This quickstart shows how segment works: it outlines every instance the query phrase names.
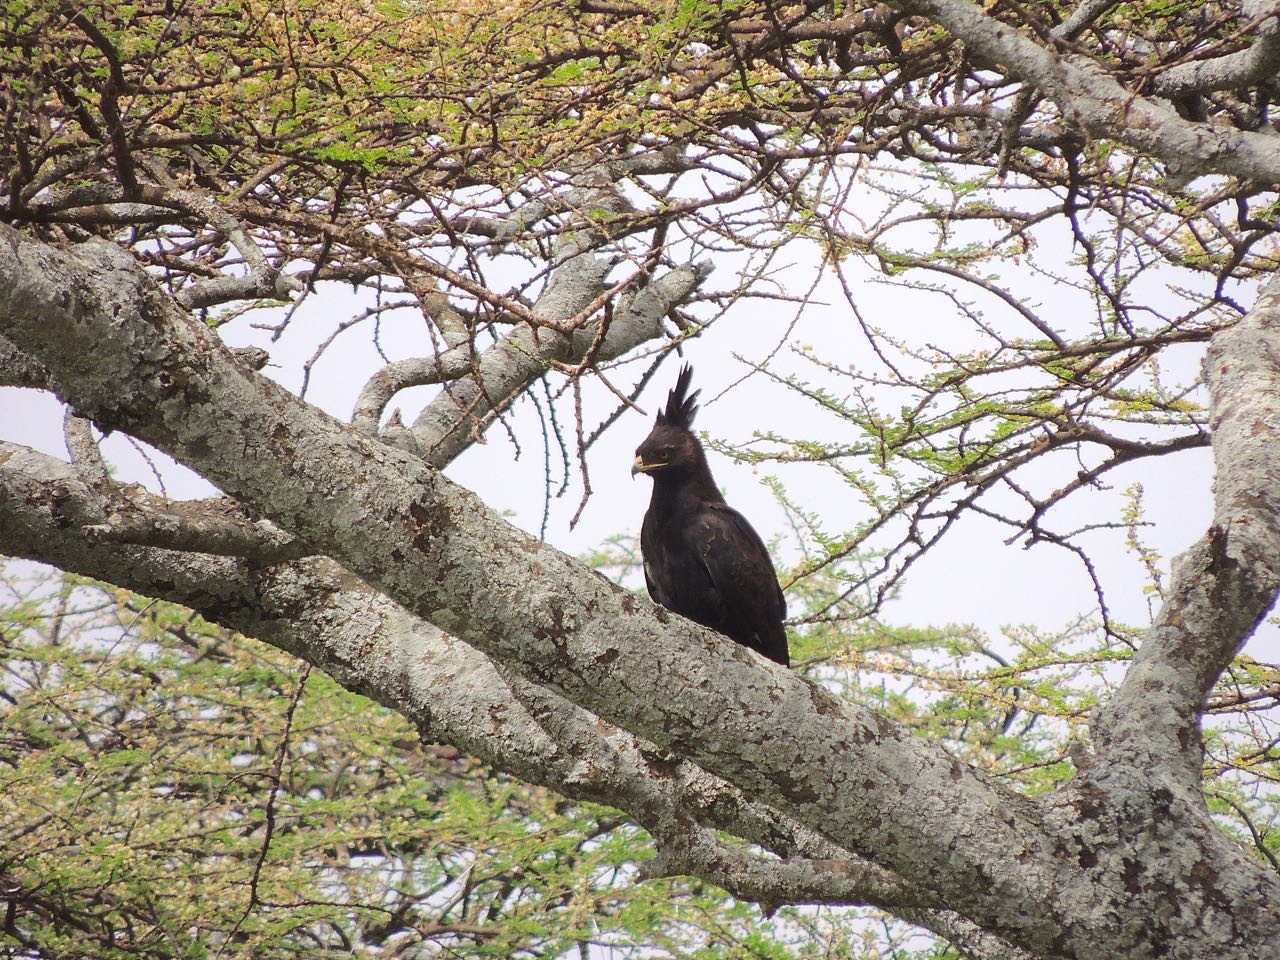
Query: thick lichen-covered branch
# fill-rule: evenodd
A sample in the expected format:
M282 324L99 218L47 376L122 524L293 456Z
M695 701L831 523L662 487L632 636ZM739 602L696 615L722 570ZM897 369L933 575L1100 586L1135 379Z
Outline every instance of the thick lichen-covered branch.
M819 882L824 870L839 880L822 902L870 902L889 908L921 907L921 897L889 874L820 839L777 811L746 798L729 784L602 722L557 695L515 676L504 677L482 654L424 622L323 557L266 565L202 552L195 554L82 534L109 525L96 492L66 463L14 444L0 443L0 527L6 551L189 606L208 618L257 637L325 669L333 678L397 711L417 725L424 739L444 741L523 779L551 787L566 796L618 806L658 837L702 823L781 853L820 852L827 862L778 870L745 869L757 894L773 903L824 898ZM726 886L731 879L722 857L711 863L682 862L685 871Z
M106 244L85 244L69 252L19 238L0 251L0 267L19 279L0 295L0 323L7 338L46 364L63 397L85 416L127 431L168 451L277 524L328 554L416 615L455 634L508 670L665 749L671 750L835 843L891 870L915 891L938 897L970 921L1032 952L1063 957L1115 950L1128 929L1122 924L1078 925L1056 906L1056 891L1107 901L1130 882L1117 850L1093 873L1062 872L1053 851L1064 843L1093 843L1072 821L1048 831L1032 802L987 783L971 769L874 713L841 701L820 688L653 606L511 527L423 462L333 420L247 368L149 282L132 259ZM1224 949L1262 936L1268 922L1265 877L1233 862L1233 882L1254 906L1249 922L1221 940ZM1165 863L1148 858L1142 867L1159 875L1145 890L1163 890ZM1211 899L1192 924L1217 923L1222 905ZM1201 857L1221 856L1206 842Z
M1039 940L1058 924L1038 911L1048 877L1000 864L1048 861L1020 799L984 784L962 765L876 716L842 703L805 680L767 665L708 632L689 627L505 524L473 497L412 457L367 439L242 367L207 332L192 324L113 247L94 244L66 254L27 240L8 247L12 272L23 277L0 302L5 335L46 362L69 402L100 423L112 423L170 452L264 515L330 555L413 611L466 640L509 668L627 729L681 754L856 852L870 856L925 890L945 892L951 907L999 931L1009 896L1028 900L1008 936ZM913 798L904 820L903 794ZM939 842L953 851L939 860Z

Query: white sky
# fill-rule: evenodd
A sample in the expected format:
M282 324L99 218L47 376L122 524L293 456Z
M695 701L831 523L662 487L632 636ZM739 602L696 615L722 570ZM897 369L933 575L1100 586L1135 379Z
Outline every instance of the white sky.
M757 362L771 355L770 370L816 379L819 372L797 357L790 344L805 344L825 359L840 363L862 363L869 354L837 286L828 278L803 310L781 302L746 302L684 348L703 398L697 428L731 441L747 441L755 427L837 441L842 424L822 421L806 401L762 377L753 377L724 392L749 371L735 352ZM975 516L960 524L937 549L913 567L901 596L886 610L890 621L918 624L972 623L994 634L1005 624L1057 628L1094 608L1094 594L1079 560L1060 548L1043 544L1029 550L1003 543L1012 531ZM582 492L574 463L568 490L554 505L547 531L548 542L573 554L587 551L614 533L636 533L649 498L650 481L628 477L632 457L679 368L669 361L639 400L649 417L627 412L587 455L594 494L573 531L568 526ZM489 429L488 442L465 453L447 472L528 531L537 534L543 511L544 467L540 428L528 403L522 403L509 419L524 448L519 460L501 425ZM1165 563L1203 533L1210 517L1211 459L1204 449L1121 468L1105 479L1116 492L1140 480L1151 526L1143 532ZM304 362L335 328L367 305L349 287L333 284L311 298L276 344L242 318L223 329L229 343L269 345L274 364L263 371L296 391ZM917 343L962 342L973 335L942 298L880 283L865 273L855 295L864 320ZM344 333L313 369L308 399L343 421L348 419L360 389L379 365L370 323ZM1113 617L1138 625L1148 618L1142 568L1123 546L1123 534L1113 532L1086 540L1106 587ZM0 390L0 437L62 456L61 409L53 400L30 391ZM749 518L766 539L787 532L783 512L752 470L711 452L712 469L730 502ZM796 499L830 519L830 531L844 529L867 517L863 506L814 466L778 471ZM1026 294L1058 330L1069 330L1080 307L1070 292L1030 277ZM423 322L403 314L379 328L378 341L392 359L423 352ZM1113 494L1076 497L1061 514L1059 529L1118 517L1119 497ZM104 448L123 478L153 485L148 467L121 437L111 437ZM617 400L593 381L583 389L589 430L613 409ZM210 488L172 464L163 469L171 495L204 496ZM1270 628L1253 641L1249 651L1259 659L1280 660L1278 633ZM409 423L431 392L422 387L392 401ZM1067 481L1076 469L1068 464L1042 468L1046 491ZM1169 361L1190 376L1202 348L1186 347ZM643 362L610 376L625 390L644 367ZM711 286L730 286L732 266L718 262ZM811 267L802 262L793 267L794 289L805 289ZM993 322L1023 324L1007 308L990 306ZM572 407L561 405L562 423L572 444ZM554 475L559 476L559 452L552 451Z

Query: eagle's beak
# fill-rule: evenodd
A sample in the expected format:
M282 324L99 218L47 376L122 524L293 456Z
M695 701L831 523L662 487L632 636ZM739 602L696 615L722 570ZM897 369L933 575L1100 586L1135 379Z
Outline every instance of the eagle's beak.
M647 472L651 465L646 465L641 457L637 454L630 472L633 479L638 473Z

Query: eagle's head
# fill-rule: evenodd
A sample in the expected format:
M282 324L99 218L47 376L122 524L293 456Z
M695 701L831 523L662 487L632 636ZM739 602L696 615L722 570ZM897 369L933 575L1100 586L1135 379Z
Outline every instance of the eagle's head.
M659 411L653 429L637 449L631 473L664 474L687 473L705 464L705 456L699 442L692 432L691 427L698 409L696 402L699 392L688 393L693 368L686 364L682 369L674 387L669 393L665 408Z

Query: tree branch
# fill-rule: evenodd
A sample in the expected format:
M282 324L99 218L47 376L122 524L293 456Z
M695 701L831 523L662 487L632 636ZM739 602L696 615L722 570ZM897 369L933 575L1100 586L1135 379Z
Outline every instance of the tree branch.
M1206 93L1218 90L1246 87L1274 77L1280 67L1280 25L1274 0L1247 0L1243 5L1246 15L1251 16L1258 28L1258 38L1245 49L1221 56L1177 65L1157 75L1153 80L1152 89L1157 95L1173 98L1193 93Z
M287 299L289 294L304 289L301 281L284 273L272 264L241 223L212 198L200 192L148 186L143 191L142 198L158 206L170 206L199 217L222 234L242 256L248 269L246 276L225 275L201 282L180 292L176 299L184 306L195 309L232 301L259 298Z
M439 376L451 384L425 407L411 427L411 449L440 467L450 462L554 362L576 362L592 355L599 362L610 360L662 335L661 321L709 276L713 266L706 261L674 269L656 280L620 295L606 329L603 317L572 325L572 332L559 332L555 327L521 326L475 359L458 344L458 357L439 359L451 370L460 367L464 359L473 364L470 377ZM615 264L594 252L600 233L591 218L600 210L616 212L624 201L612 181L570 192L564 203L573 203L584 225L557 237L549 281L530 312L534 318L565 320L600 311L594 307L606 290L605 279ZM435 376L428 362L394 372L402 375ZM379 398L372 395L359 407L364 417ZM535 217L545 215L541 200Z
M18 445L0 441L0 540L11 553L187 606L213 622L245 633L321 667L338 682L400 713L417 726L424 739L448 743L526 781L545 785L568 797L620 806L633 817L636 797L651 832L656 819L678 819L724 830L785 857L821 858L811 869L837 872L848 901L875 903L953 942L977 960L1031 960L1025 954L950 910L909 905L921 901L921 893L768 806L749 800L736 788L690 763L659 752L545 690L523 681L518 701L487 658L412 615L323 557L259 569L242 561L83 538L76 531L103 519L95 492L63 462ZM744 896L750 892L719 866L688 863L685 871ZM765 889L767 903L780 906L796 888L786 871ZM541 703L538 711L528 709L530 699Z
M656 836L671 836L679 824L708 824L785 855L803 849L827 858L803 872L814 886L805 893L798 865L776 876L747 868L751 885L774 905L820 897L816 879L824 869L838 879L836 902L869 902L885 908L924 907L923 898L892 875L824 841L777 811L747 799L728 783L610 726L551 692L518 677L501 675L483 655L417 618L329 561L320 558L262 569L249 564L77 536L76 529L91 528L103 519L97 495L67 464L19 445L0 442L0 534L10 552L188 606L207 618L268 642L324 669L339 682L399 712L416 725L425 739L447 742L525 780L546 785L567 796L620 807ZM685 871L734 890L724 857L702 865L690 860Z
M1199 719L1214 683L1273 603L1280 585L1280 459L1274 455L1280 447L1280 279L1277 275L1264 287L1252 309L1235 325L1213 335L1203 368L1210 395L1210 426L1216 465L1214 520L1205 536L1177 560L1168 595L1119 691L1100 710L1095 723L1096 736L1109 750L1126 752L1137 770L1172 772L1184 788L1199 790L1201 759Z
M899 0L894 6L938 22L981 58L1005 66L1012 76L1041 90L1056 103L1069 124L1093 137L1123 143L1143 155L1160 160L1179 178L1219 172L1262 184L1280 183L1280 155L1275 137L1183 120L1173 109L1128 90L1091 59L1078 54L1062 54L1046 49L967 0Z
M255 521L241 513L234 504L226 501L166 501L133 491L115 490L109 500L109 512L100 522L83 527L85 536L95 540L159 547L167 550L202 553L243 558L257 564L274 564L308 555L311 551L296 538L265 520Z
M656 607L508 525L476 498L421 462L332 419L246 367L202 325L194 322L116 246L94 241L63 251L12 233L0 247L0 332L48 366L66 400L97 422L124 429L172 454L260 513L333 557L418 616L454 633L504 667L665 750L672 751L833 842L895 872L911 890L936 898L977 926L1045 958L1123 955L1137 935L1122 922L1079 923L1082 903L1136 901L1155 909L1170 888L1199 890L1196 909L1167 918L1158 935L1176 939L1207 928L1229 931L1230 956L1280 948L1280 884L1185 803L1177 807L1196 858L1156 856L1160 836L1135 859L1105 843L1112 823L1071 817L993 785L941 749L708 631ZM375 627L346 653L354 667L347 686L370 685L398 656L421 660L434 654L417 646L371 653L386 632ZM429 712L438 690L412 689L399 695ZM1090 870L1076 863L1075 849L1094 857Z
M15 243L0 244L0 268L16 280L0 291L0 327L16 344L45 361L71 401L95 420L119 426L178 457L242 501L335 558L419 615L454 633L504 665L666 749L671 749L844 846L891 868L916 888L943 895L954 910L1016 941L1039 943L1068 925L1049 903L1051 850L1025 800L987 784L944 751L707 631L638 598L500 520L476 498L418 460L364 437L242 366L205 328L188 320L127 256L112 245L94 242L62 252L15 236Z
M455 381L423 410L413 425L414 449L436 465L450 463L496 415L507 408L554 361L566 362L588 353L603 321L596 320L569 336L545 330L535 333L526 327L517 328L478 358L479 375ZM671 271L621 301L594 355L598 362L614 359L662 334L661 322L667 313L689 296L712 271L712 265L705 261ZM596 292L579 277L573 286L582 300ZM570 283L569 277L562 274L562 283Z

